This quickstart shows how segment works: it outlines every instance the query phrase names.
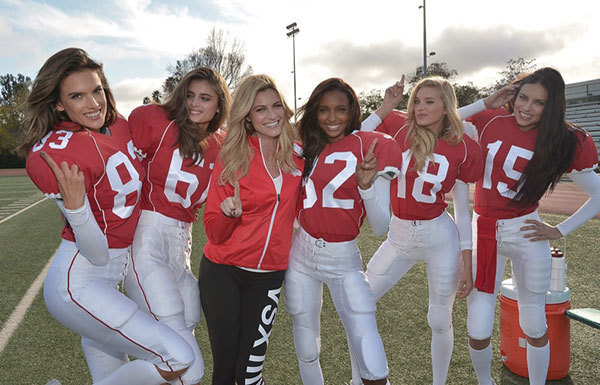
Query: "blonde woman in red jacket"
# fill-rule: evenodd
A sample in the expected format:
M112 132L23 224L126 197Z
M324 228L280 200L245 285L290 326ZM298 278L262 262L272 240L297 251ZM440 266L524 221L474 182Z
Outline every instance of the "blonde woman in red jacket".
M262 369L269 337L277 309L281 288L288 263L293 224L301 181L302 160L293 153L293 129L289 122L292 112L285 102L273 80L265 75L254 75L247 78L237 87L231 110L226 139L213 171L204 216L204 223L208 239L200 267L199 279L201 301L207 324L213 358L213 384L263 384Z

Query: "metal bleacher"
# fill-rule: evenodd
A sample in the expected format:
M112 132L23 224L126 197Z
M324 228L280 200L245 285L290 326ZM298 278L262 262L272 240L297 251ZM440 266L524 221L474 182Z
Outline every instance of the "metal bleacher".
M600 79L593 80L570 84L566 85L566 92L567 104L566 119L579 125L588 131L592 136L600 155Z

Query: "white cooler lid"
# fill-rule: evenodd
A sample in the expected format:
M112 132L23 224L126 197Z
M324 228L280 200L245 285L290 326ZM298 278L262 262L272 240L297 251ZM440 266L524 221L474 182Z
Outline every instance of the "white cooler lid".
M555 304L562 303L566 302L570 300L570 291L567 286L564 291L559 292L551 291L546 292L546 304ZM503 281L500 289L500 293L507 298L517 301L517 288L513 283L512 278L508 278Z

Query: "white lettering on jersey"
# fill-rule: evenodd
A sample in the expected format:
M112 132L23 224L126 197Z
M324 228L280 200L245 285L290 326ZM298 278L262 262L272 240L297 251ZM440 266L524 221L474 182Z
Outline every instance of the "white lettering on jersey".
M427 172L431 159L427 158L423 171L417 171L418 176L414 182L411 194L417 202L426 203L435 203L436 199L436 193L441 190L443 183L447 176L449 168L449 162L444 155L433 153L433 162L437 163L439 166L436 174ZM402 171L398 178L398 190L397 194L398 198L406 198L406 174L412 153L410 149L402 152ZM424 194L424 188L426 182L432 184L429 194Z
M515 145L512 145L503 164L502 168L507 178L514 180L516 183L521 178L522 173L513 169L518 158L529 160L533 157L533 152ZM486 189L492 189L492 176L495 157L503 141L498 140L487 145L488 153L486 157L486 161L484 175L484 179L482 187ZM508 184L503 182L498 182L496 188L499 194L512 200L518 191L512 190Z
M111 187L117 194L114 198L114 205L112 211L118 216L123 219L127 218L132 214L138 199L142 184L140 180L139 175L135 168L127 156L123 152L119 151L108 158L106 165L106 173ZM116 168L120 166L123 165L129 174L130 178L125 184L123 182ZM128 206L126 204L128 195L135 192L137 193L136 201L132 205Z
M55 131L51 131L46 134L43 138L32 147L32 151L35 152L41 150L52 133L54 132L59 136L55 139L59 142L53 141L48 143L49 147L53 149L64 149L67 145L70 138L73 134L72 132L64 130L57 130Z
M199 183L197 176L192 173L182 170L184 159L177 148L177 150L173 151L167 177L165 183L165 189L164 191L165 195L170 202L181 204L184 208L188 208L192 204L191 197L198 187ZM184 197L183 197L175 191L179 180L188 184ZM204 163L204 159L201 160L200 167L202 167Z
M322 195L322 203L324 208L329 208L354 209L354 199L340 199L334 198L335 191L354 175L357 163L357 158L351 151L345 152L335 152L328 155L323 162L326 164L332 164L337 161L345 161L345 167L323 188ZM303 201L304 210L310 208L317 202L317 194L315 190L314 182L309 178L305 185L306 197ZM315 161L315 168L318 161Z

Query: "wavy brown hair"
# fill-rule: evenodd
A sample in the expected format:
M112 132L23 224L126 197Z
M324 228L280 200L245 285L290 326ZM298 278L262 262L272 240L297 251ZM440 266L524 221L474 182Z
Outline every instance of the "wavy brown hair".
M114 97L110 89L101 63L95 61L88 56L87 52L79 48L68 48L60 51L48 58L39 71L32 85L32 89L26 101L26 112L22 127L22 140L16 150L18 155L25 158L33 145L41 139L61 121L71 121L66 112L57 110L56 106L60 99L60 90L63 80L72 73L88 70L95 71L100 78L107 100L105 126L111 126L116 120L118 115Z
M349 105L351 118L344 132L345 136L356 130L360 130L361 120L361 113L358 98L355 92L350 85L340 78L329 78L318 84L311 94L307 102L298 111L299 120L297 129L299 137L303 145L303 155L305 159L305 164L302 177L307 178L312 170L315 160L327 144L330 143L330 139L320 126L318 120L318 110L321 99L325 93L332 91L339 91L346 95Z
M519 87L509 107L510 112L514 114L514 102L519 95L522 87L526 84L539 84L546 89L548 97L544 106L539 126L533 156L526 166L520 180L512 187L518 191L513 199L512 204L518 207L528 207L537 203L548 189L553 190L560 178L570 167L574 157L578 143L575 131L582 129L574 124L565 120L566 107L565 84L561 75L556 69L545 67L520 77L512 83L518 83Z
M408 102L407 109L407 114L409 122L409 132L406 138L410 140L412 153L416 163L416 170L420 171L424 168L427 158L431 158L436 144L438 140L438 134L425 127L420 126L416 123L415 112L415 101L417 92L422 88L427 87L438 89L447 112L444 116L442 124L443 129L441 138L451 145L458 145L462 139L463 133L463 126L457 110L457 101L454 89L448 80L438 77L429 77L420 80L411 92Z
M231 96L225 80L219 73L212 69L207 67L200 67L186 73L162 105L171 120L174 120L178 128L178 135L177 142L172 145L178 146L182 155L191 159L195 162L202 157L203 151L207 145L207 140L209 136L223 126L228 116L231 105ZM187 96L189 85L195 80L204 80L208 82L213 90L218 95L218 104L217 111L209 123L205 131L200 129L198 124L193 122L189 118L189 112L187 104Z
M249 144L249 137L253 135L255 130L251 122L247 119L257 94L262 91L269 89L274 90L280 97L285 114L285 120L283 124L282 131L278 139L278 152L274 155L284 173L290 173L297 169L293 159L293 152L294 132L289 120L293 113L285 101L274 80L267 75L252 75L247 77L236 87L227 127L227 135L223 147L219 156L224 164L224 168L219 177L219 184L231 183L248 173L249 165L254 153Z

